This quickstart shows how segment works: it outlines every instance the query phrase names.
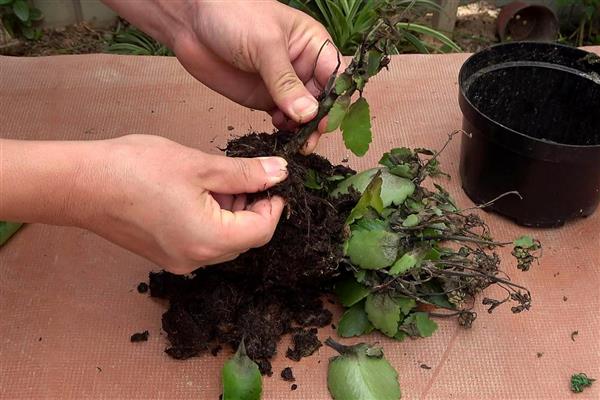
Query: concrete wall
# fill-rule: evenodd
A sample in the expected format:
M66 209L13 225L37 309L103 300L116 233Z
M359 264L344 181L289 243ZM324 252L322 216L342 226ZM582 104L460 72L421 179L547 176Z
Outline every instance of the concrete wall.
M117 15L99 0L33 0L33 4L42 11L44 15L43 26L52 27L58 27L85 21L94 26L107 26L115 22Z

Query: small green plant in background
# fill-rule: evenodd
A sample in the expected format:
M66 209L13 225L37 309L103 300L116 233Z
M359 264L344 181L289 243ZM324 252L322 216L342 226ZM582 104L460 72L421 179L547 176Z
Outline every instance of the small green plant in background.
M586 44L600 44L600 27L597 22L600 18L600 0L557 0L560 7L568 8L570 16L574 11L581 11L577 28L571 33L561 37L560 41L574 44L578 46L582 46Z
M371 30L382 14L383 16L394 22L394 26L402 35L390 50L394 53L406 52L408 47L421 53L461 51L459 47L452 40L442 33L425 25L417 24L405 21L408 11L440 11L440 7L435 1L429 0L290 0L285 3L310 15L325 26L331 35L334 42L343 55L353 55L365 34ZM422 39L426 36L434 40L432 41Z
M129 25L125 26L121 23L119 23L108 47L108 52L116 54L131 55L162 56L173 56L174 54L171 50L134 26Z
M43 14L39 9L32 6L25 0L0 0L0 16L5 29L12 37L23 37L30 40L34 40L39 39L42 35L42 30L34 25L43 18Z

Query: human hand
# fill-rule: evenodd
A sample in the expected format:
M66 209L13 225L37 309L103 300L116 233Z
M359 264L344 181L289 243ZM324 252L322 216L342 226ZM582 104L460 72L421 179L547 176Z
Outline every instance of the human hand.
M138 6L143 2L126 2L114 0L103 0L133 23L165 43L172 49L183 66L195 77L207 86L242 105L267 111L272 115L273 124L280 129L294 129L298 123L306 122L316 117L318 106L315 97L321 92L338 63L338 52L330 42L319 52L330 36L324 27L306 14L275 1L231 0L227 1L179 0L155 0L144 2L143 9ZM317 144L319 136L317 132L308 141L305 152L312 152ZM326 125L322 120L318 130L323 133Z
M147 258L174 273L181 274L188 273L201 266L228 261L251 248L263 246L271 239L284 206L283 200L278 196L249 203L244 193L259 192L287 178L286 161L277 157L246 159L211 155L178 144L162 137L143 135L130 135L119 138L94 143L96 156L80 179L79 192L71 196L71 209L81 209L80 203L90 205L77 217L78 225L92 231L121 246Z

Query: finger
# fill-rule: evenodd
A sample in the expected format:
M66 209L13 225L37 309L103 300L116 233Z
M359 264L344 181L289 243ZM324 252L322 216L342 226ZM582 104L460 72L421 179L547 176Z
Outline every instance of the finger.
M223 263L234 260L235 259L239 256L241 252L233 252L235 253L230 253L209 261L205 262L204 265L213 265Z
M290 119L280 110L276 110L271 113L272 115L272 122L275 127L280 130L288 131L292 131L299 127L297 123Z
M338 65L338 49L330 42L323 49L316 66L314 76L316 80L321 87L325 87L331 75L335 72ZM347 65L340 55L339 59L340 63L338 70L338 74L344 71Z
M232 212L224 211L220 214L222 223L220 231L224 241L232 251L241 251L245 249L260 247L269 242L272 237L284 207L284 200L280 197L276 196L269 199L263 199L251 204L247 210Z
M327 128L328 118L326 115L319 123L317 129L319 133L327 133Z
M272 123L276 128L280 130L285 130L284 126L286 125L286 121L287 119L284 114L279 110L277 109L271 112L270 112L272 119Z
M241 195L236 195L232 205L231 211L235 212L245 210L247 205L247 196L244 194L239 194Z
M318 102L305 87L303 82L298 77L291 63L287 45L284 40L278 40L271 48L269 52L262 52L258 65L260 74L267 88L278 108L282 110L286 115L295 121L300 123L309 121L316 115L318 108Z
M315 79L314 78L309 80L305 83L306 88L313 96L318 97L323 91L325 86L321 86L319 82Z
M317 80L317 87L324 88L326 85L331 75L335 72L338 65L338 51L326 31L318 35L314 35L311 39L310 42L303 51L302 55L295 60L293 64L295 69L303 80L307 82L311 79ZM345 71L347 64L340 55L340 65L337 73ZM328 38L331 41L327 42Z
M314 132L309 138L306 143L301 149L301 154L306 155L311 154L315 150L317 146L319 141L320 135L318 132Z
M286 179L288 174L287 169L287 163L284 158L278 157L238 158L204 154L202 169L198 174L202 182L203 187L213 192L224 194L231 194L252 193L262 191Z
M226 194L214 193L212 193L212 196L217 202L222 209L231 210L234 203L234 196Z

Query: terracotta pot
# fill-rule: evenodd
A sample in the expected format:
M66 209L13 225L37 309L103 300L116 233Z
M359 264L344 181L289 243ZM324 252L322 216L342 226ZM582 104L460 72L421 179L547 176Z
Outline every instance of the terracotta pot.
M531 5L521 1L514 1L503 7L497 19L497 30L501 41L521 41L525 40L532 41L552 41L556 40L559 30L559 25L557 17L551 9L542 5Z

